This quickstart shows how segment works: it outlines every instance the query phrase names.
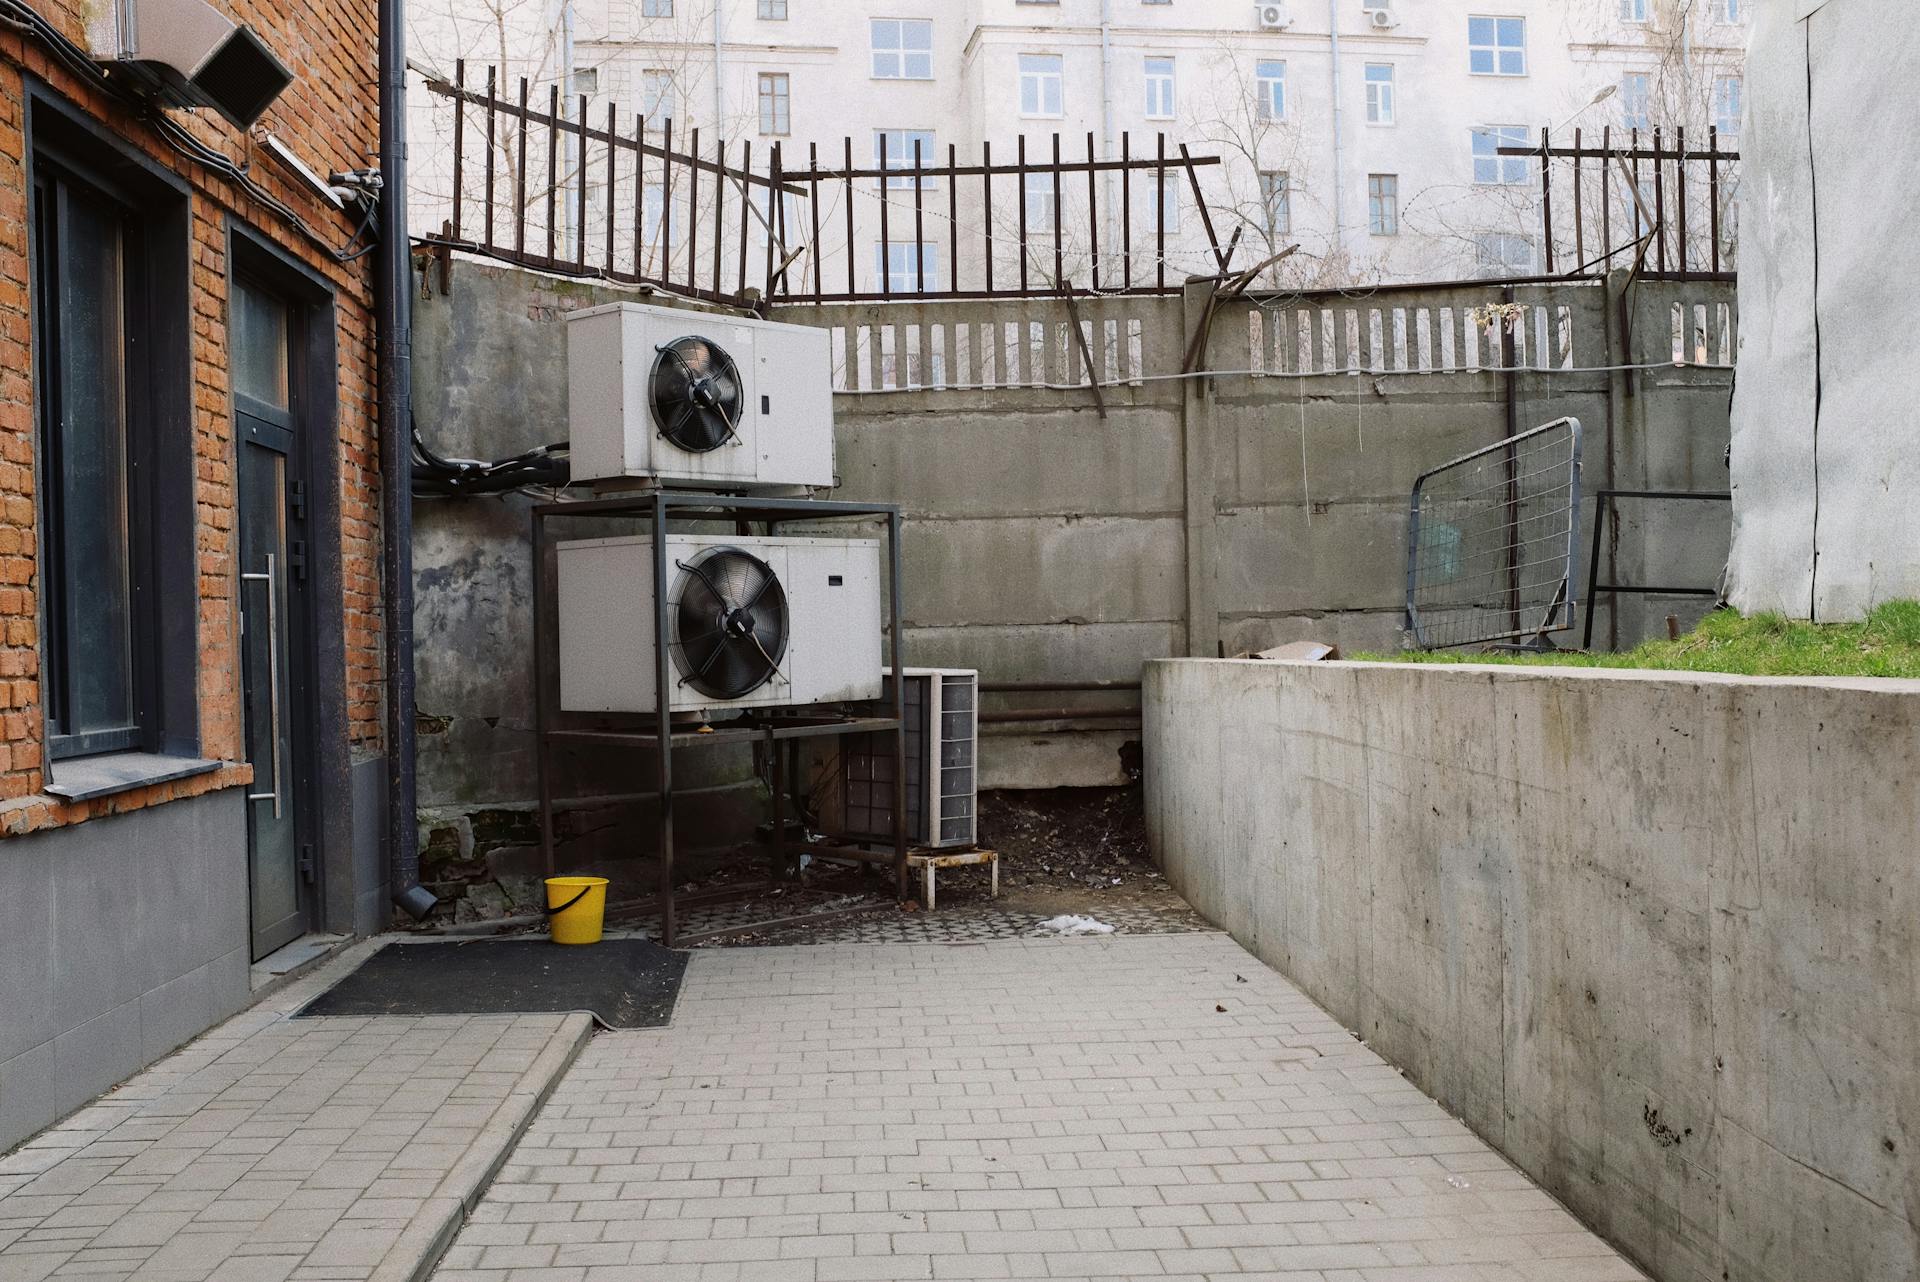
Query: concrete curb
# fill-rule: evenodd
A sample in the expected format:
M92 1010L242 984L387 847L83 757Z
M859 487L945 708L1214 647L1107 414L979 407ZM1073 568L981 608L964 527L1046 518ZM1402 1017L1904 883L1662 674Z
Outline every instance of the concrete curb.
M566 1015L560 1029L481 1129L473 1142L437 1186L372 1273L368 1282L426 1282L474 1209L511 1156L535 1116L593 1035L593 1017L579 1012Z

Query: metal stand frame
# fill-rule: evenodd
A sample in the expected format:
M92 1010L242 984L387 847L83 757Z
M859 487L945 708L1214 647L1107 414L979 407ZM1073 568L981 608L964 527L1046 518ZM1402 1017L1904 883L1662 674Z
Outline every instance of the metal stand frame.
M757 741L767 743L773 786L773 824L767 852L775 860L807 851L860 862L893 864L898 898L909 896L904 718L904 644L902 635L901 514L897 504L753 497L655 488L635 495L537 504L531 510L533 567L536 757L543 866L550 877L555 871L551 750L557 742L656 748L656 790L657 795L660 878L657 902L662 924L661 942L669 948L692 938L679 936L675 893L673 749ZM667 536L669 520L728 523L739 533L747 522L763 521L770 535L787 522L881 517L887 522L889 665L892 675L891 716L806 715L795 708L753 710L745 718L702 732L690 728L676 731L672 725ZM547 525L552 519L584 517L648 520L653 552L656 705L650 730L556 728L551 666L555 658L550 632L553 606L546 562L555 541ZM889 852L787 840L782 757L785 741L803 738L894 731L895 775L893 850Z

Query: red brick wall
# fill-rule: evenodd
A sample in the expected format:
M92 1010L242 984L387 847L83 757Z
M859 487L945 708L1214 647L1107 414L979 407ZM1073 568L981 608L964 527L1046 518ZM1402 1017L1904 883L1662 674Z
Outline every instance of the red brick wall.
M241 219L325 275L336 288L341 527L336 548L317 535L316 556L337 555L343 572L346 672L316 674L318 681L347 681L348 734L357 753L379 750L381 697L379 525L371 255L344 266L234 185L173 151L122 107L72 73L31 38L0 27L0 732L0 832L19 834L246 782L249 767L239 764L191 779L71 805L45 795L36 626L34 448L27 251L28 212L22 72L34 74L191 185L192 257L191 305L199 608L201 754L235 763L244 755L237 660L235 469L236 447L226 361L227 217ZM295 80L262 120L317 172L375 165L378 140L376 14L371 0L214 0L225 13L253 26L294 72ZM209 111L171 113L203 142L251 169L251 176L334 245L346 243L356 223L286 179L253 140ZM31 0L72 38L84 42L82 6L72 0Z

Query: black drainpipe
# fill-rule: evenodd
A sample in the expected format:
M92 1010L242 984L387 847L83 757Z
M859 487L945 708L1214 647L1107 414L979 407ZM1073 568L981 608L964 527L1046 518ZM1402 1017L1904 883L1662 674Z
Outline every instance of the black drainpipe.
M432 911L437 897L420 885L416 811L410 471L412 460L410 440L411 369L410 336L411 255L407 219L404 0L378 0L380 144L382 188L379 209L379 246L375 282L378 343L378 424L381 456L385 658L387 678L387 831L390 886L394 903L418 920Z

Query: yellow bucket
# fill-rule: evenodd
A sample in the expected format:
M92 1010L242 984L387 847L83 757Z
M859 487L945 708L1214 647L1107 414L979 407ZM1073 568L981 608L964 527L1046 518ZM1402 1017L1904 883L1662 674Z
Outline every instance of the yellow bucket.
M592 944L601 941L608 882L606 878L582 876L562 876L545 879L552 942L563 944Z

